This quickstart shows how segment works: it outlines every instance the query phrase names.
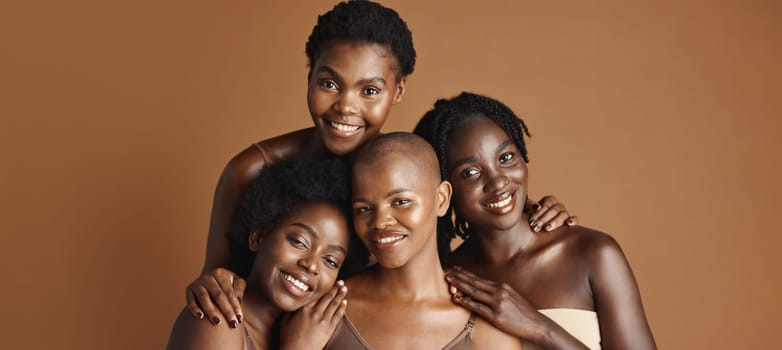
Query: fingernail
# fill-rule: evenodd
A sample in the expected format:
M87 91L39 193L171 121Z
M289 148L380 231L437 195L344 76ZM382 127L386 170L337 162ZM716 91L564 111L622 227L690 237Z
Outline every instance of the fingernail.
M219 325L221 321L219 317L215 316L216 317L212 317L211 320L214 325Z
M534 210L538 210L540 208L540 204L536 203L533 203L532 207Z
M240 313L239 315L237 315L238 322L241 323L243 322L243 317Z
M203 319L204 315L202 312L197 312L195 315L196 318L200 320L201 319Z
M452 282L454 280L453 276L449 275L448 275L445 277L447 281Z
M451 286L450 285L449 290L451 294L456 294L457 292L457 288L453 286Z
M344 285L344 281L343 280L339 280L335 283L337 283L337 285L342 286Z
M536 224L532 226L532 228L534 232L539 232L540 230L540 226Z
M347 292L347 287L343 286L340 288L341 293L342 292Z
M571 226L574 225L574 221L571 219L569 219L566 221L567 225Z
M230 328L236 328L238 327L238 323L237 320L230 320L229 323Z
M552 229L552 225L550 224L546 224L548 225L544 225L546 226L544 227L546 231L550 231Z
M341 303L344 305L346 305L348 301L346 300L348 299L343 299Z

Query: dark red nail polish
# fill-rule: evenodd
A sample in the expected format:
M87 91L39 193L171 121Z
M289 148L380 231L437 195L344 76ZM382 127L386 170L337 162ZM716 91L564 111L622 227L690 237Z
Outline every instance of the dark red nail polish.
M238 326L238 322L235 320L230 320L229 323L230 328L237 328Z
M546 226L545 224L545 229L546 231L550 231L552 229L552 225L551 224L547 224Z
M202 320L204 316L202 312L197 312L195 315L196 318L200 320L201 318Z
M240 313L239 315L237 315L238 322L241 323L243 322L243 317Z
M219 325L221 321L219 317L215 316L216 317L212 317L211 320L212 321L214 325Z

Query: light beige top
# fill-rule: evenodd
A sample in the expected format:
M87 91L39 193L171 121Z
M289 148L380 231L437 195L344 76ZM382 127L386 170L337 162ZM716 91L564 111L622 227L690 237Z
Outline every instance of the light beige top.
M601 349L600 340L601 342L598 318L596 312L588 310L565 308L557 308L553 309L542 309L538 311L551 319L589 348L593 350L597 349ZM537 345L524 341L523 344L525 350L534 349L541 349Z

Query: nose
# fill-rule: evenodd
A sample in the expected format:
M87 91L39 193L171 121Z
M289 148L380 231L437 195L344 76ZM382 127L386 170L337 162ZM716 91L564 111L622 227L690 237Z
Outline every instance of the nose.
M381 230L386 229L392 226L394 222L394 218L390 214L389 210L383 208L379 208L375 210L375 214L373 220L373 228Z
M298 261L298 266L302 268L309 273L313 275L317 276L319 272L318 265L318 260L316 254L309 252L311 253L304 254Z
M341 93L339 98L336 102L334 106L335 108L341 115L346 116L355 115L359 114L358 96L349 91Z
M487 180L484 186L484 192L498 192L506 188L509 182L509 178L502 172L498 171L492 171L486 178Z

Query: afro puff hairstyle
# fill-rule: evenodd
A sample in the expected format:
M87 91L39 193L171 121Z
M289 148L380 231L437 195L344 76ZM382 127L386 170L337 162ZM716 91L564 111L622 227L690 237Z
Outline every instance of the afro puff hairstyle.
M529 162L525 143L524 136L530 137L529 131L523 120L516 116L510 108L498 101L488 97L466 92L462 93L456 97L449 99L440 99L436 101L434 108L426 113L415 127L414 133L426 139L433 147L438 158L442 180L447 179L446 151L450 133L468 119L479 117L486 117L493 121L509 135L521 154L525 162ZM449 243L456 235L466 240L470 235L468 225L451 207L445 215L438 220L438 240L445 240Z
M279 162L264 169L248 189L242 201L234 213L230 229L227 234L231 259L229 266L231 270L244 278L249 274L255 255L249 248L248 240L251 232L257 230L265 234L272 231L281 219L298 213L298 209L304 204L312 202L326 202L332 204L342 212L350 223L351 213L350 190L349 182L350 176L349 167L344 161L337 158L321 159L303 156ZM355 244L362 245L358 239L353 239L351 230L351 243L350 252Z
M309 37L305 47L310 67L314 66L314 63L330 41L344 41L352 43L375 43L389 47L399 63L400 78L408 76L413 72L416 59L416 53L413 45L412 34L407 25L394 10L371 1L356 0L338 3L330 12L320 15Z

